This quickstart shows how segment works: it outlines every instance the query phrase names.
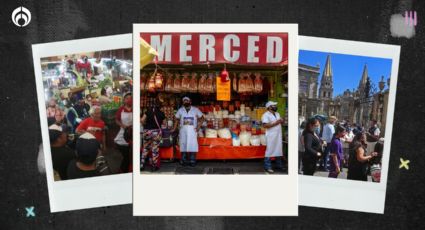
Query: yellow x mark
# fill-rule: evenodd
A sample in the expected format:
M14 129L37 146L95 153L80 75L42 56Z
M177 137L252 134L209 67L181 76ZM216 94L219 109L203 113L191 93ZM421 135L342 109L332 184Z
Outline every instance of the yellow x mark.
M409 169L409 165L408 165L410 162L410 160L405 160L402 158L400 158L400 162L401 162L399 167L400 169L404 167L407 171Z

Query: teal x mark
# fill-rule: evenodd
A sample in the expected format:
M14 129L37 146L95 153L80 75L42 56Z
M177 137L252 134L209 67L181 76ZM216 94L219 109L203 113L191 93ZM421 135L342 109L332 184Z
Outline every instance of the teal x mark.
M30 206L32 207L25 207L26 211L27 211L26 216L27 217L35 217L34 208L34 206Z

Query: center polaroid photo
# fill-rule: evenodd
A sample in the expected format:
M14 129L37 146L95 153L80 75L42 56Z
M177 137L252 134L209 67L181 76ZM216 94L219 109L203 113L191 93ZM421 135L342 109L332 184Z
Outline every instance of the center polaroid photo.
M134 115L139 117L133 121L133 153L133 215L140 216L298 216L297 120L298 104L298 26L294 24L133 24L134 94Z

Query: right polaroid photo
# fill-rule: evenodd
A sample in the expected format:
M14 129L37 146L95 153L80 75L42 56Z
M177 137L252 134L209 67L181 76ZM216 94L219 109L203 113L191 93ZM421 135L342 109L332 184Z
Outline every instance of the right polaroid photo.
M299 131L298 140L300 205L377 213L384 213L385 204L386 186L390 153L393 118L397 81L400 50L399 46L341 40L299 36L299 84L298 99Z

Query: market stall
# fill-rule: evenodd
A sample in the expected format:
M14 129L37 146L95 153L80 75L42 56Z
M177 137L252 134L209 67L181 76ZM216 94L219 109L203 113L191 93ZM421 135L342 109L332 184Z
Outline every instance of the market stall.
M160 109L165 113L166 118L161 125L165 138L172 141L164 141L160 149L160 156L164 159L180 158L179 148L176 141L177 135L170 134L176 112L181 106L181 99L185 96L191 97L192 105L196 107L203 113L204 119L198 134L199 151L196 158L200 160L223 159L248 159L263 158L266 149L265 130L262 126L261 117L266 110L265 103L270 100L278 101L278 111L285 121L283 142L287 141L287 41L287 36L272 34L256 35L258 44L251 45L249 34L232 34L233 45L239 38L239 60L233 58L230 62L228 54L235 53L236 48L225 44L228 35L222 33L217 34L209 34L207 45L213 42L218 50L208 50L208 55L201 51L203 38L203 34L191 34L193 51L185 54L191 57L182 61L181 49L185 49L185 43L174 41L181 38L180 34L173 34L169 36L171 47L164 47L155 63L148 65L141 70L141 112L143 113L150 107L160 105ZM169 35L159 34L141 34L142 38L158 49L158 44ZM250 63L249 58L252 52L257 59L257 63ZM283 145L286 153L287 145Z

